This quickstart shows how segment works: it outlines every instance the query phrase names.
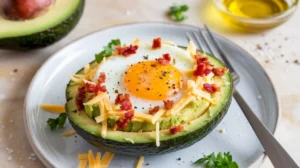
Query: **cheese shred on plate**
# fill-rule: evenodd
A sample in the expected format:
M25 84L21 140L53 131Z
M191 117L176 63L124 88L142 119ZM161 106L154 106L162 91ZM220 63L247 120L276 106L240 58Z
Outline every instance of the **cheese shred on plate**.
M67 110L65 110L65 106L63 105L49 104L41 104L40 107L45 110L50 112L59 113L63 113Z
M105 153L101 160L101 166L106 167L109 165L114 156L114 153L109 152L105 152Z
M73 135L77 133L75 130L70 130L72 131L66 131L62 133L62 136L69 136Z
M86 168L86 167L88 160L80 160L80 162L78 168Z
M136 168L142 168L142 165L144 161L144 156L140 156L137 164Z
M105 153L101 160L101 153L99 152L97 152L96 157L94 155L91 149L90 151L89 149L88 154L82 154L84 153L78 154L78 158L80 161L79 166L77 167L82 168L86 168L88 162L89 168L103 168L108 167L110 163L114 156L114 153L109 152L105 152Z

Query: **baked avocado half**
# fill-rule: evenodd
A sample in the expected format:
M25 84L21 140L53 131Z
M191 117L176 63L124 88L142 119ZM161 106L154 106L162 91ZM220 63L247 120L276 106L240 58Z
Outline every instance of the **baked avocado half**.
M62 38L68 34L75 26L78 22L83 12L85 0L56 0L48 9L39 16L32 19L26 20L10 20L4 17L5 16L0 16L0 49L19 50L28 50L40 48L48 46L54 43Z
M116 128L116 124L120 117L119 115L110 115L108 111L101 113L106 109L99 107L101 104L86 104L79 111L78 103L80 92L82 85L72 80L68 84L66 90L66 102L65 107L70 123L77 132L82 137L91 144L110 152L136 156L145 155L154 155L167 153L179 150L190 146L203 138L215 128L225 115L230 105L232 97L232 81L230 73L227 69L222 75L216 76L212 76L210 80L214 82L215 85L219 86L218 91L212 95L215 103L207 98L194 99L188 103L175 115L166 115L162 116L154 123L146 119L147 117L134 118L123 128ZM218 68L225 68L224 64L216 58L207 54L202 54L201 58L207 58L211 66ZM94 61L78 71L74 77L80 77L87 73L86 67L92 71L100 66L98 62ZM107 115L109 115L105 124L96 122L98 116L100 120ZM89 102L95 99L90 97L86 93L84 102ZM185 128L177 132L171 131L179 125ZM103 127L107 127L105 136L103 136ZM187 48L181 48L178 50L184 50ZM208 80L203 76L202 80ZM156 141L159 135L159 142ZM142 115L136 113L133 115ZM149 116L151 114L144 114Z

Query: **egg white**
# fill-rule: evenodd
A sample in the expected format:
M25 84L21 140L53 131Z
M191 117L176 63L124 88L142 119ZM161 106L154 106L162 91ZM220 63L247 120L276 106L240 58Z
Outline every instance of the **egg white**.
M152 43L139 43L139 47L136 53L127 57L121 56L112 56L108 59L107 59L105 63L101 65L96 74L93 81L96 81L100 73L101 72L105 72L106 76L106 80L105 84L107 88L107 90L111 103L113 104L116 97L119 93L129 93L131 97L130 99L132 103L135 110L141 112L148 113L149 107L153 107L157 106L164 107L163 101L158 101L148 100L141 98L135 96L128 91L124 82L124 78L125 72L131 64L135 64L139 62L146 61L154 60L158 58L161 58L163 54L168 53L170 54L172 59L170 63L180 71L191 69L193 68L194 64L193 60L187 51L172 45L162 44L162 47L159 49L152 49ZM174 96L170 98L176 102L182 97L185 91L185 88L183 88ZM184 79L190 78L182 72ZM144 56L148 56L148 60L145 60ZM174 64L173 59L176 59ZM117 89L118 93L115 92Z

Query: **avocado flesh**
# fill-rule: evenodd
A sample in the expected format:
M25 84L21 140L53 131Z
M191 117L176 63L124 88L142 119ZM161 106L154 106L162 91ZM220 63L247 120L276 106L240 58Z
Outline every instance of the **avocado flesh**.
M203 100L202 100L198 102L193 102L186 106L191 106L191 108L194 108L199 110L195 112L187 109L183 109L180 113L181 114L169 117L163 117L159 119L160 125L160 130L167 129L175 125L183 124L194 119L195 119L200 116L207 110L210 105L209 101ZM156 127L154 126L156 125L146 121L142 121L138 119L133 119L126 128L122 129L123 131L130 132L137 132L141 131L146 132L155 131ZM89 118L93 119L94 118L100 115L99 106L97 105L86 105L85 107L85 111ZM111 116L109 119L110 124L108 125L109 129L114 127L114 123L118 120L118 117Z
M145 126L146 121L142 128L143 132L136 132L114 131L108 128L106 137L101 137L100 131L101 129L101 125L96 123L95 121L87 116L84 111L77 111L74 99L77 90L76 86L72 86L72 82L69 83L66 90L66 95L68 102L65 104L70 122L74 128L82 137L92 144L99 147L113 152L131 155L153 155L166 153L178 150L189 146L203 138L219 123L226 113L230 104L231 100L232 87L230 74L226 73L222 78L218 77L214 77L214 80L217 85L221 87L221 91L214 95L217 99L217 104L213 106L210 106L201 112L201 116L193 120L189 124L185 124L184 131L174 134L170 134L168 129L160 130L160 147L156 147L155 142L155 131L145 132L144 130L150 130L148 125ZM190 106L185 107L184 110L190 110L192 114L199 112L202 102L197 102ZM218 60L212 56L208 56L209 60L217 67L223 67L223 64ZM97 62L91 62L91 67L97 66ZM81 69L78 73L82 73L84 69ZM195 104L199 106L199 108L194 108ZM129 138L134 144L128 142ZM174 120L175 123L181 120ZM135 126L131 126L132 131ZM226 81L230 84L225 85Z
M49 7L44 13L37 17L33 19L24 21L16 21L8 20L0 16L0 48L4 49L19 50L26 50L39 48L47 46L57 41L69 33L75 26L78 22L82 14L85 0L56 0L54 4Z

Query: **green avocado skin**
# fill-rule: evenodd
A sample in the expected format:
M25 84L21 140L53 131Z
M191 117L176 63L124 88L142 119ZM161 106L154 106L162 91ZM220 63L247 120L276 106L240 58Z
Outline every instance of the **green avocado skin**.
M98 137L85 131L72 122L69 118L70 123L80 136L84 138L88 142L93 145L108 151L120 154L139 156L142 155L156 155L163 154L176 151L190 146L197 142L203 138L215 128L226 114L230 105L232 99L230 95L230 97L218 115L209 123L195 131L189 133L189 134L172 139L164 141L160 141L160 145L158 148L155 143L146 143L140 144L124 143L108 140L101 137Z
M54 27L44 31L29 35L17 37L7 38L0 39L0 49L15 50L19 50L24 51L41 48L48 46L56 42L66 36L76 25L79 21L82 15L84 8L85 0L81 0L81 1L77 8L72 15L61 23Z

